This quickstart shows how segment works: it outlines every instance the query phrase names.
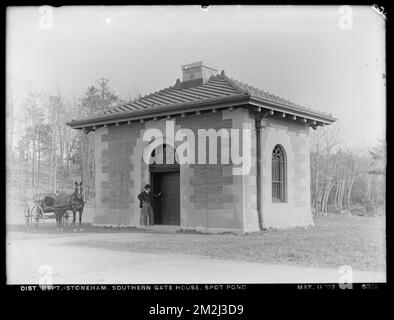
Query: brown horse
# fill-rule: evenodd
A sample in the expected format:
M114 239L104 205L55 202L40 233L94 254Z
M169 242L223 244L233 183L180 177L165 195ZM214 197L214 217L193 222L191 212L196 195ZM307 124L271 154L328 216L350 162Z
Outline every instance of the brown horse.
M79 230L82 231L81 225L82 221L82 217L84 206L83 193L82 182L79 183L75 182L75 189L72 195L68 195L64 194L59 194L54 200L54 205L57 225L60 230L62 219L66 211L68 210L73 212L73 231L77 231L75 226L76 220L76 212L79 211Z

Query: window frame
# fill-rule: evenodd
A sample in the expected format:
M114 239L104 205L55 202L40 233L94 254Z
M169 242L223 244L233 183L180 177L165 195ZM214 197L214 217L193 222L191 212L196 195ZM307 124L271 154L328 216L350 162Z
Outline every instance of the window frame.
M280 144L276 144L272 150L271 155L271 185L272 203L287 203L287 163L286 154L284 148Z

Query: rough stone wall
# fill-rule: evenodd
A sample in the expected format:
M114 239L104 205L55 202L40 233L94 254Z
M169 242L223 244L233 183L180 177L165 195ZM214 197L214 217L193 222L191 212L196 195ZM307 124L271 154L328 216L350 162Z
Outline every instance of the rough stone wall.
M143 127L141 123L131 125L113 126L106 128L100 128L96 130L95 135L96 194L95 203L96 211L93 223L103 225L132 225L135 212L135 183L133 174L134 164L131 159L137 140Z
M262 191L263 195L262 200L263 222L266 227L271 227L284 228L288 227L312 225L313 223L310 205L310 171L309 148L309 129L308 125L290 120L285 119L283 120L270 118L262 121L262 137L261 141L262 155ZM286 179L287 193L286 202L280 203L276 203L272 202L272 151L276 144L281 145L285 151L286 159Z
M219 111L215 113L204 113L200 115L188 115L183 118L179 117L175 119L175 131L185 127L195 132L196 160L198 156L197 129L250 129L252 139L250 148L252 157L250 173L243 175L233 175L234 164L220 164L221 138L217 140L218 164L193 164L180 166L180 193L181 227L214 231L237 230L235 231L249 232L258 230L256 166L256 135L254 119L247 109L242 108L231 111ZM285 120L268 119L263 121L261 145L262 151L262 200L263 222L266 227L287 227L313 224L311 216L310 203L309 130L306 125ZM148 167L142 159L142 153L147 144L142 138L144 131L150 128L158 128L165 134L166 119L151 121L96 129L95 136L96 189L94 225L102 225L123 226L140 224L140 208L136 197L145 183L149 183L150 177ZM271 178L271 160L272 150L276 144L281 144L285 151L287 160L287 203L272 203ZM242 153L242 138L240 141Z
M142 153L147 144L143 139L144 131L151 128L159 129L165 135L166 120L162 119L157 121L149 121L142 123L134 123L130 125L113 126L97 129L95 133L96 181L96 211L93 224L100 225L123 226L140 224L140 213L139 204L136 198L145 183L149 183L150 177L148 167L142 159ZM243 205L237 206L238 201L243 201L241 184L236 189L231 164L220 164L221 145L219 137L217 150L218 164L202 164L180 165L180 172L181 226L183 227L224 230L231 229L242 229L243 219ZM207 113L200 115L189 115L183 118L177 118L175 122L175 132L181 128L188 128L194 132L196 139L196 160L198 155L197 129L232 129L232 117L237 118L237 112L231 113L225 120L221 111L216 113ZM163 144L167 138L164 136ZM207 138L207 150L209 143ZM207 152L207 163L209 153Z
M232 119L233 124L233 128L242 130L247 128L251 133L251 138L250 145L246 148L250 150L251 162L250 171L243 175L234 175L234 184L233 191L237 197L237 201L233 203L238 212L242 212L243 232L253 232L259 230L258 222L257 203L257 179L256 138L255 120L248 109L241 108L234 111L224 111L223 118L228 119ZM240 134L240 152L243 153L243 140Z
M208 147L209 143L207 138L207 155L206 164L194 164L181 166L181 223L182 227L191 228L216 230L221 231L227 229L243 229L243 212L237 208L237 203L243 199L236 192L236 180L232 173L232 169L231 158L229 164L221 164L221 142L220 137L217 141L217 164L208 164L208 157L209 156ZM233 121L231 117L225 117L223 111L219 111L215 113L205 113L201 115L190 115L186 117L176 119L176 124L183 128L187 128L193 131L197 140L197 133L198 129L213 129L218 130L224 128L230 130L233 126ZM196 141L195 147L196 159L198 158L198 142Z

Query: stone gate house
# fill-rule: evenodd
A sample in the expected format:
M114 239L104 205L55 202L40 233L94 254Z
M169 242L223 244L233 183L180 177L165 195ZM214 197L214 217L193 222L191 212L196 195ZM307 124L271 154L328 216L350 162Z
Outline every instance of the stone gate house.
M95 212L93 224L99 226L140 226L140 209L137 197L146 183L151 183L154 192L162 191L163 197L155 203L155 224L177 225L184 229L212 232L232 231L241 233L258 231L265 227L285 227L313 225L310 203L310 161L309 138L310 128L332 124L335 120L331 115L306 108L228 77L223 70L220 74L214 69L204 66L202 61L182 66L183 76L182 82L178 79L174 85L107 111L101 115L69 122L70 127L88 132L95 131ZM236 168L241 166L231 156L229 162L221 161L224 152L232 152L234 138L220 135L210 141L206 136L206 146L198 148L200 143L197 138L199 128L231 133L231 129L240 129L240 155L247 150L251 155L250 170L243 174L235 174ZM168 123L172 123L175 133L184 128L195 134L195 159L201 150L207 150L206 162L185 163L176 158L173 162L174 149L184 142L166 136ZM163 133L163 137L143 138L146 131L154 128ZM147 163L143 159L143 152L149 144L153 150ZM244 132L250 132L249 145L246 149L242 147ZM209 161L209 156L218 156L216 164ZM217 143L217 150L209 151L210 144ZM230 140L231 144L227 145L220 142Z

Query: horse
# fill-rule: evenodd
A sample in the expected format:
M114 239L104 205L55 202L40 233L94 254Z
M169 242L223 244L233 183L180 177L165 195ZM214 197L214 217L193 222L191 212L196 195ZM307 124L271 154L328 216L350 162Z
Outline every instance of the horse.
M81 226L82 222L82 217L84 206L82 182L79 183L75 182L75 189L73 194L69 195L61 194L54 199L54 207L56 207L55 211L56 219L58 230L61 229L61 225L62 219L66 211L68 210L73 212L73 231L77 231L75 226L76 222L76 212L79 211L79 231L83 231Z

